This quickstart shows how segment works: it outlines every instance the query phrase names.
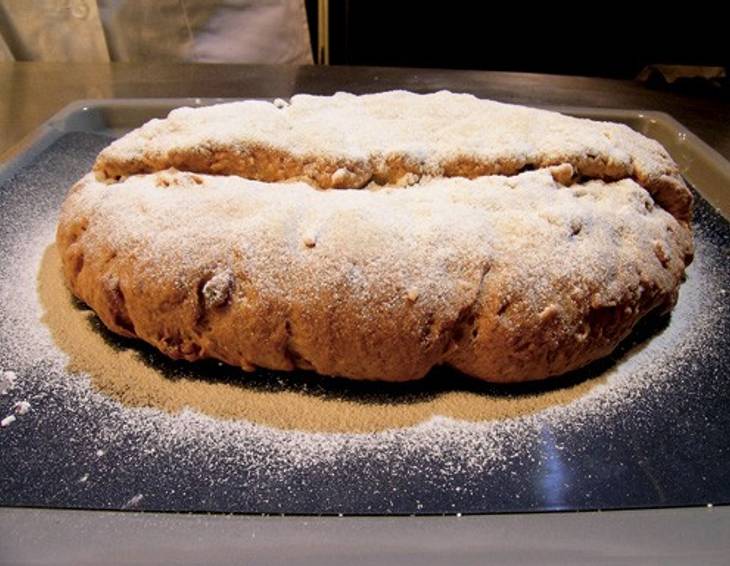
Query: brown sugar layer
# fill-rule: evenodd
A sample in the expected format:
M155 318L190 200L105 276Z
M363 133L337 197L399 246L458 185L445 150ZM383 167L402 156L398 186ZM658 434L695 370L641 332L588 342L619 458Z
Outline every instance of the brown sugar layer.
M312 374L284 376L250 376L231 366L211 363L192 365L176 363L136 342L119 337L107 331L88 307L73 300L65 285L60 258L56 246L51 244L43 255L38 273L38 294L44 311L43 320L57 346L68 358L68 370L88 375L94 389L130 407L148 407L175 414L188 409L220 419L242 420L282 430L347 433L367 433L415 426L437 416L472 422L502 420L536 413L550 407L565 405L585 395L605 381L609 372L596 371L521 392L510 387L509 392L454 376L447 385L432 379L429 384L408 384L407 389L397 383L363 388L348 380L338 384L327 378L320 378L321 387Z
M690 219L692 197L675 163L661 145L624 125L573 118L558 113L478 99L470 95L441 92L424 95L401 91L358 96L342 92L331 96L296 95L288 102L245 101L194 109L183 108L172 111L165 120L153 120L113 143L98 156L94 169L100 179L114 180L141 173L152 173L170 168L208 174L234 175L268 182L302 180L320 189L353 189L376 185L412 185L427 177L475 177L489 175L515 175L526 170L561 166L558 179L564 184L589 179L609 181L631 178L647 190L655 201L683 223Z
M235 177L199 175L174 171L134 176L110 185L88 174L71 191L62 210L57 236L65 277L73 293L91 307L109 329L124 336L141 338L172 358L190 360L213 358L247 369L260 367L278 370L308 369L326 375L399 381L421 378L434 366L446 364L480 379L503 382L537 379L574 370L610 353L641 318L651 311L672 308L692 252L692 237L686 225L655 204L648 192L630 178L616 182L592 181L564 186L547 169L510 176L423 180L416 190L319 191L304 182L264 183Z

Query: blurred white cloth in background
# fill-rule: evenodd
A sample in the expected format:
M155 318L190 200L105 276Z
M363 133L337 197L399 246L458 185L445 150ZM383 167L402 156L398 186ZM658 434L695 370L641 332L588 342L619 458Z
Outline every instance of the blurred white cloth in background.
M162 60L171 61L307 64L313 62L304 0L0 0L0 59L89 62Z
M14 59L13 55L3 38L1 33L0 35L0 62L5 61L13 61Z
M0 0L0 33L14 58L21 61L65 61L82 62L105 61L109 60L103 31L96 2L85 0Z

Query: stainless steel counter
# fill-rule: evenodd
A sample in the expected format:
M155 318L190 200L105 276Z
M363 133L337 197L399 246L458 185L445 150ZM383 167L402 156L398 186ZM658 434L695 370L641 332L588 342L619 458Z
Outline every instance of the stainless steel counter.
M341 565L390 564L426 566L433 564L576 565L659 564L663 566L696 564L726 566L730 525L730 508L684 509L579 513L468 516L460 517L266 517L209 515L133 513L0 508L0 564L68 565L215 564L266 564Z

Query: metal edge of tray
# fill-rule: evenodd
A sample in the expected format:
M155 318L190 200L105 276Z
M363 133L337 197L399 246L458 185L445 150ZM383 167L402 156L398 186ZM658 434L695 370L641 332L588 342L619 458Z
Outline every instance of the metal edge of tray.
M643 134L660 142L678 163L682 174L692 186L700 192L726 219L730 220L730 162L682 124L667 113L649 110L597 108L578 106L546 106L542 109L553 110L578 117L624 123ZM39 153L64 133L72 131L103 133L116 135L135 127L152 118L165 116L171 109L182 106L196 107L237 100L229 98L127 98L123 99L98 99L80 100L66 106L38 128L0 156L0 176L5 178L23 166L26 161Z
M133 564L160 563L191 564L255 563L278 564L407 564L480 564L486 561L504 564L559 564L563 565L612 564L725 564L730 548L730 507L574 513L576 512L488 515L412 517L301 517L218 515L167 513L25 509L0 509L1 562L10 561L14 564Z

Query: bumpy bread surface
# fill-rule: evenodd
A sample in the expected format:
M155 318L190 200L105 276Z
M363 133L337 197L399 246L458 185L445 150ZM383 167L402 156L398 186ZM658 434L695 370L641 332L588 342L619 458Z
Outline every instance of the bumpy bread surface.
M269 182L300 179L320 188L360 188L368 184L413 184L423 177L474 177L489 175L513 175L523 171L569 163L566 181L587 179L618 180L631 177L651 193L655 201L681 221L688 222L692 198L674 162L661 145L620 124L579 119L547 111L479 99L471 95L442 92L424 95L399 91L360 96L344 93L328 96L296 95L289 102L244 101L194 109L183 108L172 111L165 120L153 120L103 150L93 167L100 179L113 179L172 168L199 173L236 175Z
M321 191L304 182L266 183L233 176L211 176L171 170L132 176L112 184L90 173L74 186L63 205L57 236L66 278L73 293L96 311L105 325L118 334L143 339L175 359L216 358L244 368L312 369L322 374L393 381L417 379L439 364L447 364L480 379L505 382L544 378L578 368L611 352L641 317L654 310L671 308L693 251L689 226L656 204L648 191L631 178L609 183L598 179L568 186L553 179L556 171L540 170L517 175L423 180L416 186Z

